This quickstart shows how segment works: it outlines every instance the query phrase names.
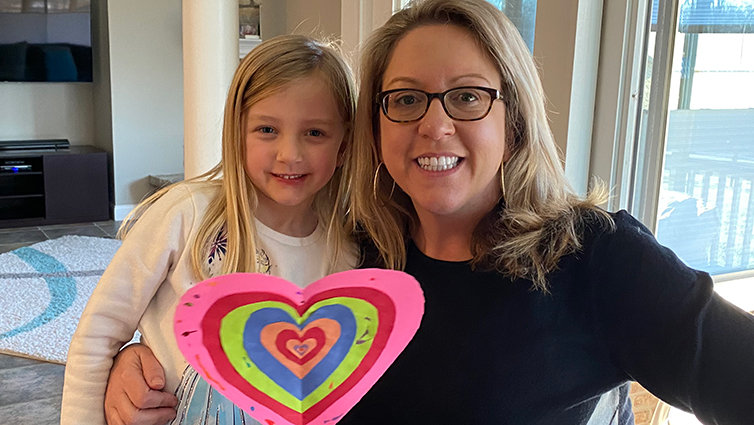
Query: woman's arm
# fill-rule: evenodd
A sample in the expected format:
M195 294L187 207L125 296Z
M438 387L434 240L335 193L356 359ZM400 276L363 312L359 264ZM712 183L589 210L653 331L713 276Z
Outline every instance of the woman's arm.
M617 366L657 396L670 404L692 412L704 423L751 424L754 414L754 317L729 303L714 292L713 283L709 275L689 268L668 249L660 245L646 228L626 213L616 213L617 231L613 234L600 236L591 256L594 300L605 341Z
M131 344L119 352L115 359L110 374L105 395L105 413L108 425L161 425L170 421L176 416L175 408L178 399L172 394L162 391L165 383L164 370L149 348L140 344Z

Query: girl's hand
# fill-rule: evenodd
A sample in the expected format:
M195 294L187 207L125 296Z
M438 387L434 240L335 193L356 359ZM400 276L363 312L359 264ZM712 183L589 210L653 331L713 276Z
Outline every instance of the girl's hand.
M143 344L132 344L125 348L115 357L108 381L104 402L105 414L108 425L162 425L172 420L176 416L175 407L178 401L175 395L162 391L165 381L163 368L150 349Z

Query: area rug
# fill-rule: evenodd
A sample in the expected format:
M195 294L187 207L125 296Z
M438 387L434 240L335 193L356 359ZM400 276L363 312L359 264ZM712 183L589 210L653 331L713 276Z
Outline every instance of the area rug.
M119 240L82 236L64 236L57 239L45 241L0 255L0 352L64 364L66 360L68 347L85 305L99 279L120 245Z

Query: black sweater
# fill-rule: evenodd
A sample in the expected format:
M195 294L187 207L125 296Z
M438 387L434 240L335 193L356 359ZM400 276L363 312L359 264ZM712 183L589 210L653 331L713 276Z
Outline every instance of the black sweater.
M668 403L695 413L703 422L713 424L754 424L754 318L715 295L709 275L687 268L671 251L659 245L648 230L624 211L613 215L617 230L611 231L595 226L585 229L583 250L560 259L559 270L549 276L550 294L533 290L530 281L508 279L499 273L474 271L466 262L448 262L430 259L410 243L406 271L421 283L426 299L425 314L416 336L378 382L338 424L344 425L443 424L634 424L628 394L628 381L635 380Z

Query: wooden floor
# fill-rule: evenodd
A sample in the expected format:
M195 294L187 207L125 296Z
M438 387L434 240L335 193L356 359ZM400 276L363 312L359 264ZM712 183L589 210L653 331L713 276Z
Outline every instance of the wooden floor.
M56 425L60 423L60 407L62 396L64 366L10 355L0 354L0 425ZM35 243L65 235L73 235L107 237L114 237L120 222L105 222L23 228L19 229L0 229L0 252L5 252Z

